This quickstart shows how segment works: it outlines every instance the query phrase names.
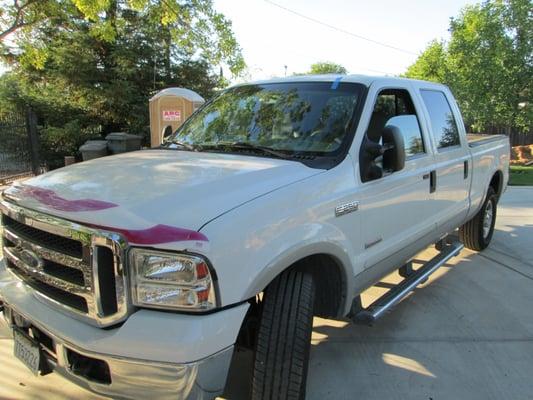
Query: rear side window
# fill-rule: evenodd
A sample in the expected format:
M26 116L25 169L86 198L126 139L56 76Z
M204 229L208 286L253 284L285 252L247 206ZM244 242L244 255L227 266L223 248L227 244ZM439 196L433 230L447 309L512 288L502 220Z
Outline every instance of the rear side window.
M437 144L438 149L459 145L460 143L459 135L457 125L453 113L444 93L439 91L429 90L421 90L421 94L429 115L431 124L431 130Z

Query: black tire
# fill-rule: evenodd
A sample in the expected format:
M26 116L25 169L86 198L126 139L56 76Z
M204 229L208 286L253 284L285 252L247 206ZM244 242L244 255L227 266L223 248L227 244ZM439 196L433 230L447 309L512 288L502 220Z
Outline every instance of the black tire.
M315 285L311 274L295 270L291 270L282 274L272 282L264 292L263 305L259 326L255 352L251 394L252 400L274 400L280 399L301 400L305 398L306 382L310 349L315 293Z
M471 250L480 251L485 249L489 244L493 235L496 218L497 202L498 199L496 194L492 187L489 187L486 198L480 211L469 221L459 228L459 238L464 245ZM489 207L492 209L492 217L489 225L486 223L485 228L490 228L487 232L484 227L485 216Z

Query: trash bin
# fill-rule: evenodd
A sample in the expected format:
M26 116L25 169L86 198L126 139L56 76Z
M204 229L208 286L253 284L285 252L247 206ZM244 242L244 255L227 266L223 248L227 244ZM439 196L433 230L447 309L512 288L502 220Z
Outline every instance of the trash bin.
M122 153L131 151L140 150L141 146L142 136L135 135L122 132L114 132L107 135L106 138L108 145L108 147L112 154Z
M82 154L83 161L85 161L105 156L108 154L107 145L107 141L103 140L89 140L84 143L79 149Z

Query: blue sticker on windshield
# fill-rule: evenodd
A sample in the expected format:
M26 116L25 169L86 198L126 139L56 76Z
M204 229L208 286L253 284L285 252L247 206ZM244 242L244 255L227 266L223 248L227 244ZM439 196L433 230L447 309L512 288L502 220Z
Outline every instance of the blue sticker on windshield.
M331 88L332 90L336 90L337 89L342 78L343 77L339 77L335 79L332 84Z

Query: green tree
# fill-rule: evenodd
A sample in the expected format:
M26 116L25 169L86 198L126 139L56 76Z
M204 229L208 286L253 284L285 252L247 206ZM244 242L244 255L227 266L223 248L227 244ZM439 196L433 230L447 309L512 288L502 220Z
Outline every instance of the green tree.
M221 82L218 72L218 65L226 65L236 74L245 67L240 50L231 32L231 26L222 16L214 12L210 0L182 2L179 11L175 8L177 3L166 0L161 3L120 4L112 0L95 3L91 0L83 3L62 0L60 10L51 18L43 19L33 25L20 28L11 38L9 56L2 58L11 65L11 71L0 78L0 105L17 106L31 105L37 112L42 129L43 146L52 163L59 164L63 155L69 154L89 137L113 131L126 131L148 136L148 100L156 91L169 86L183 86L196 91L205 97L210 97ZM104 10L96 8L95 4L105 4ZM201 14L204 19L199 23Z
M531 0L490 0L481 4L466 7L450 23L451 38L448 43L432 42L412 66L408 68L405 76L442 82L451 87L460 105L466 121L473 129L478 131L491 127L509 132L513 130L524 131L531 131L533 118L532 98L533 70L533 20Z
M214 65L226 64L233 74L238 74L244 69L245 65L240 49L231 29L231 22L213 8L212 0L128 0L121 2L114 0L14 0L10 1L0 0L0 40L4 48L9 47L4 39L16 32L17 38L30 35L42 29L50 21L60 29L61 17L68 18L74 11L90 23L91 34L107 42L113 42L122 26L122 18L125 13L137 12L143 15L149 15L151 19L159 24L165 49L164 56L169 68L172 49L175 44L190 55L199 55ZM20 47L15 39L15 48ZM40 54L41 59L45 56Z
M0 0L0 41L2 41L12 34L23 28L29 28L41 21L47 19L57 12L55 1L41 0L28 0L24 1L16 0L10 1Z
M311 65L308 74L347 74L346 68L339 64L327 61L322 62L318 62Z
M428 45L426 49L419 57L414 64L411 65L404 75L414 79L419 79L437 82L446 82L448 73L447 68L447 56L445 44L441 41L434 40Z

